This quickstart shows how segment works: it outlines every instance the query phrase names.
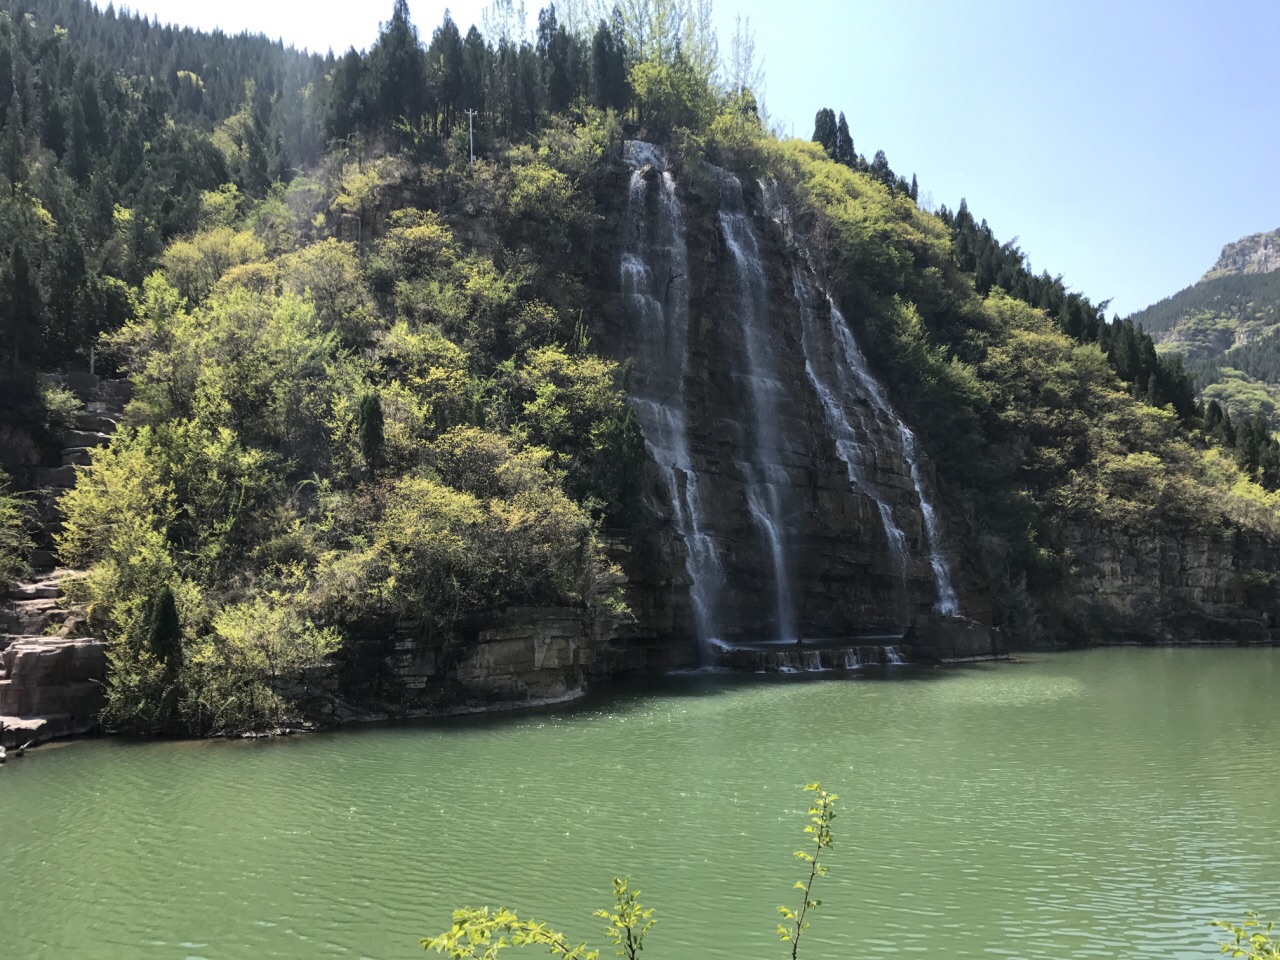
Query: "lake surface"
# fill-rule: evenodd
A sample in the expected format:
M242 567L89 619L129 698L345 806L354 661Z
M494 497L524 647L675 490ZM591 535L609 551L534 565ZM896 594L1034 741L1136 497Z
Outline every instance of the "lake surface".
M349 731L277 741L135 744L103 740L42 748L0 770L0 958L150 959L423 957L417 938L444 930L456 905L504 904L551 922L613 955L590 911L609 902L611 875L629 873L658 915L645 956L681 960L787 956L774 931L777 904L794 900L808 780L818 779L841 795L830 867L801 957L868 958L932 953L953 957L1215 957L1217 934L1205 921L1254 910L1280 918L1280 650L1114 650L1035 657L1033 662L946 669L884 668L845 678L684 676L610 691L572 710Z

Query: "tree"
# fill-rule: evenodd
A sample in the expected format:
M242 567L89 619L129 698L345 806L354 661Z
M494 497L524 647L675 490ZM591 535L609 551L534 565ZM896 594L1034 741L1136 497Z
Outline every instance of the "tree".
M21 363L33 364L40 323L40 300L39 291L32 278L27 258L22 243L13 245L9 260L0 308L0 316L3 320L4 341L9 351L12 370L16 373Z
M183 661L182 628L173 591L169 584L165 582L153 603L152 619L147 639L148 651L166 666L168 672L175 674L180 670Z
M27 558L33 544L27 532L26 526L31 516L30 505L28 501L11 493L9 476L0 469L0 586L5 586L21 579L29 573Z
M824 107L817 112L812 140L821 145L829 157L837 159L837 125L834 111ZM847 134L847 124L845 129Z
M1260 921L1256 913L1246 913L1244 921L1238 924L1216 920L1212 925L1223 929L1233 936L1233 941L1221 944L1221 953L1245 960L1280 960L1280 941L1275 940L1275 923Z
M372 476L376 474L382 462L385 444L383 411L379 395L372 390L362 396L358 409L357 426L360 442L361 452Z
M407 0L395 0L391 19L382 26L378 37L368 54L365 78L374 126L384 128L401 119L413 123L420 119L425 109L426 76L425 62L417 31L410 21Z
M750 92L760 94L763 90L764 83L763 62L756 59L755 42L755 34L751 27L749 17L745 19L740 15L736 17L734 34L731 40L729 61L727 65L729 93L741 95Z
M838 120L836 136L835 159L839 162L851 167L856 166L856 154L853 141L851 137L845 114L841 112Z
M909 195L913 201L918 203L919 199L917 177L913 172L911 179L909 191Z
M592 41L591 56L591 74L593 103L600 108L621 111L626 108L629 98L626 62L626 47L622 36L620 20L615 18L611 24L601 18Z
M894 186L894 177L884 150L877 150L870 167L871 175L892 190Z

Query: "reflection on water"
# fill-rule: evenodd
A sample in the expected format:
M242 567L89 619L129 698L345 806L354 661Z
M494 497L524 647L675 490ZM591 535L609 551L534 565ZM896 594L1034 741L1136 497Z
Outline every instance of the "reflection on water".
M952 956L1069 957L1112 956L1213 957L1215 934L1203 921L1252 908L1280 915L1280 712L1270 709L1280 672L1280 650L1110 650L951 670L897 668L818 678L693 675L611 690L571 709L352 731L271 742L136 744L102 741L42 749L0 771L5 830L0 861L0 958L404 957L421 955L416 938L445 928L452 906L502 903L551 920L579 939L601 940L591 910L607 901L610 875L630 873L659 913L650 945L655 958L778 956L774 907L792 898L803 819L802 783L818 777L843 797L823 906L810 930L809 957L886 956L940 951Z

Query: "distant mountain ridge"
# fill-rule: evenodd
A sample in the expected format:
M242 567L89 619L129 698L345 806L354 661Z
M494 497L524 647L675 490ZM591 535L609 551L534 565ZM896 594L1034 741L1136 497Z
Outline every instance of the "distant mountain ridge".
M1233 275L1264 274L1280 269L1280 229L1255 234L1225 245L1217 262L1202 278L1200 282L1208 281L1222 276Z
M1158 351L1182 354L1203 398L1224 404L1234 418L1263 414L1274 429L1280 428L1280 229L1251 235L1225 245L1217 261L1198 282L1128 318L1155 339Z

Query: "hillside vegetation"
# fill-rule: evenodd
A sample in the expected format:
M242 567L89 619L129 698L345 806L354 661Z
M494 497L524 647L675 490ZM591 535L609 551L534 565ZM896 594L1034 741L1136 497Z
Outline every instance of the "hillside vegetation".
M776 183L822 278L864 325L868 349L923 437L944 494L970 517L976 553L1009 625L1026 624L1072 564L1063 529L1082 522L1124 531L1274 529L1280 458L1273 441L1196 405L1190 378L1132 322L1105 323L1101 306L1026 268L1023 256L961 207L934 215L916 207L916 184L856 152L845 118L819 111L814 141L779 140L759 118L749 34L741 30L721 63L705 5L656 0L641 19L630 4L591 22L565 23L544 9L531 42L495 23L488 36L444 21L424 43L398 0L374 47L337 58L307 57L254 38L208 37L70 3L37 0L0 16L0 44L16 82L4 116L3 361L11 417L41 423L36 376L60 364L112 364L136 386L125 425L66 495L62 558L90 570L79 587L92 627L113 641L108 723L121 730L218 733L271 724L291 716L286 679L347 649L350 642L412 619L444 660L456 655L467 618L510 604L575 605L589 618L624 616L600 536L632 524L643 441L625 402L626 369L593 351L592 323L602 296L589 269L605 231L597 201L628 136L670 143L693 187L705 160ZM478 160L469 162L465 110L475 108Z
M1162 353L1182 355L1203 399L1215 402L1236 421L1261 416L1270 432L1280 426L1280 273L1273 268L1277 260L1275 234L1263 234L1227 245L1220 260L1199 282L1128 318L1155 338Z

